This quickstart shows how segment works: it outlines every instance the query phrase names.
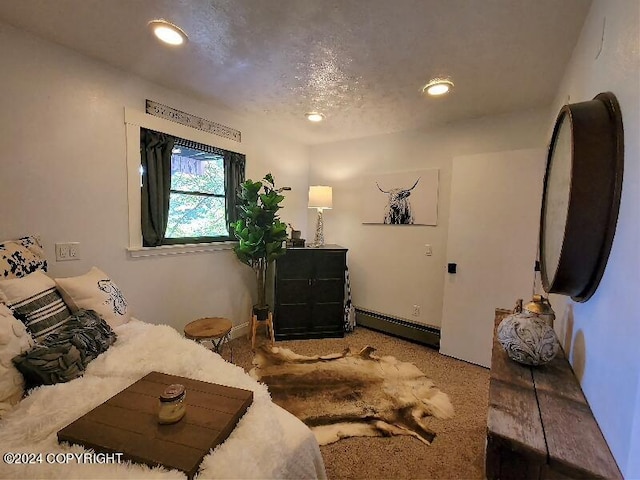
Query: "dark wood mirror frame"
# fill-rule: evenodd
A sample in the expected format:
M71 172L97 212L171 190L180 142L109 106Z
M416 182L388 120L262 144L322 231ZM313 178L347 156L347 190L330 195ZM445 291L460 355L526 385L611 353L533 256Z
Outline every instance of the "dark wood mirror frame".
M548 152L541 213L539 246L542 284L546 292L568 295L575 301L585 302L594 294L604 273L615 233L621 196L624 159L623 123L619 105L615 96L608 91L597 95L593 100L564 106L558 114Z

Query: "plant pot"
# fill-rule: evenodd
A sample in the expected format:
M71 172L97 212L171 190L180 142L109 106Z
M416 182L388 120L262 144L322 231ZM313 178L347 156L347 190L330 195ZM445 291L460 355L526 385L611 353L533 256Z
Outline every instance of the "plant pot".
M258 321L263 321L267 320L269 312L269 306L262 306L254 305L253 308L253 315L255 315Z

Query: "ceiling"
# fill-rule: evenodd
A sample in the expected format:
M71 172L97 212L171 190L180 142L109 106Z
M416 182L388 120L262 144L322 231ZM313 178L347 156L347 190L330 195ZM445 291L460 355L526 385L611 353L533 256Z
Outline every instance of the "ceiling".
M464 119L534 108L551 104L590 5L590 0L134 0L5 0L0 2L0 20L165 86L204 97L261 121L307 144L313 144L412 129L426 128ZM171 48L160 45L151 34L147 22L161 17L180 26L190 37L184 47ZM434 77L449 77L456 84L451 94L441 98L428 98L420 92L427 81ZM319 110L327 118L320 124L310 124L304 117L305 112Z

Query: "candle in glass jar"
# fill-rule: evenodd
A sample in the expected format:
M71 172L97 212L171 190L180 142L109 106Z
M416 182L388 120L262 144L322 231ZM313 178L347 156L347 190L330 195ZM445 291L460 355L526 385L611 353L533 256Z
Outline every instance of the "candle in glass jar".
M161 424L170 424L178 422L186 414L186 405L184 401L186 394L186 390L183 384L173 384L168 386L160 396L158 402L158 422Z

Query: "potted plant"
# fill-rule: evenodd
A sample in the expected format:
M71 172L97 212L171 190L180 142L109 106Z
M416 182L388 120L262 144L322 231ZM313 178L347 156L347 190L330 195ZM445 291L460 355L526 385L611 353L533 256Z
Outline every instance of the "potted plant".
M258 302L254 307L254 313L259 320L266 320L269 308L266 302L266 276L269 265L277 258L284 254L285 250L282 245L286 238L286 224L280 221L277 211L282 208L280 204L285 198L280 193L284 188L276 189L273 177L269 172L261 181L254 182L249 179L242 184L237 203L238 213L238 220L230 224L239 243L234 249L239 260L248 265L254 270L257 280Z

